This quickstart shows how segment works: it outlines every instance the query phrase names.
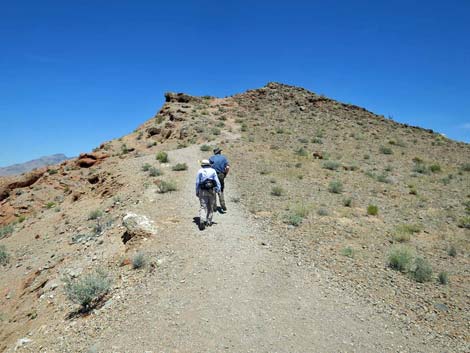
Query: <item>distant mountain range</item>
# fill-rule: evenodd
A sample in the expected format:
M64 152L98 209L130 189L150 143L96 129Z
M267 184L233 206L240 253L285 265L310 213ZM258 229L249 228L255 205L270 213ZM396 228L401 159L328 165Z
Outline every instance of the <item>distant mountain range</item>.
M32 170L50 165L54 165L70 158L63 154L53 154L55 155L46 156L33 160L23 163L13 165L5 167L0 167L0 176L8 176L21 174Z

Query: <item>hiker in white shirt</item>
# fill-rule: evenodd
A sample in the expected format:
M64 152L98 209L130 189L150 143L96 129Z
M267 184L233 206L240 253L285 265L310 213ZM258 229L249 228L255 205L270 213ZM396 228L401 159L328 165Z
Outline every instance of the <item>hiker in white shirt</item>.
M199 229L204 230L206 225L210 227L213 223L212 220L213 214L216 204L216 193L221 192L221 185L216 172L211 166L209 160L204 160L200 161L201 166L196 177L196 196L200 199L199 222Z

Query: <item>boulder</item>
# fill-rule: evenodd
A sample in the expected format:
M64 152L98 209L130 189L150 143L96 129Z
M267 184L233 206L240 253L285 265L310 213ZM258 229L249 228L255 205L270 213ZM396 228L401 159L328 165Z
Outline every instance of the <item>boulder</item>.
M77 166L81 167L82 168L88 168L96 164L109 157L107 154L99 152L95 152L91 153L84 153L80 154L76 161Z
M161 132L161 128L159 127L151 127L146 130L146 131L148 135L148 137L149 137L160 134Z
M122 236L122 240L124 244L125 244L131 240L133 240L152 237L157 233L157 229L153 222L143 215L139 215L134 213L127 213L123 218L123 224L126 229L125 233Z

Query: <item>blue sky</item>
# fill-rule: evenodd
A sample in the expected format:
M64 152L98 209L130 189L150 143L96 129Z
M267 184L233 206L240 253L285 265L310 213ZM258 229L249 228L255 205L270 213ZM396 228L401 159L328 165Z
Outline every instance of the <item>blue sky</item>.
M387 1L336 0L328 1L175 1L49 1L0 0L0 167L55 153L65 153L70 156L92 149L104 141L126 134L155 114L162 104L164 91L181 91L197 95L227 96L276 81L300 86L342 101L359 105L379 114L392 117L398 121L433 129L457 140L470 142L470 0Z

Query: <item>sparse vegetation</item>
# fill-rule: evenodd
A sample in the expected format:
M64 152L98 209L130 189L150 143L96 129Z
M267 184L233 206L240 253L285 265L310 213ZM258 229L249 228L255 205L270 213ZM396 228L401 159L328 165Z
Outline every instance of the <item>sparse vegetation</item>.
M305 149L301 147L302 148L297 149L295 153L296 153L296 155L300 156L305 157L309 154L308 153Z
M14 230L14 226L11 224L0 227L0 239L1 239L12 234Z
M111 281L107 273L101 270L97 270L96 272L86 275L79 279L75 280L68 278L64 278L65 286L65 292L69 300L82 306L82 311L88 311L107 294L110 289Z
M389 254L388 259L388 265L393 269L402 272L406 272L409 270L414 255L412 250L408 247L402 246L398 246L393 248Z
M385 146L380 146L380 149L379 149L382 154L389 155L393 154L393 150L389 147Z
M149 176L153 177L157 177L163 175L163 173L160 169L155 167L151 167L148 171L149 171Z
M9 260L9 255L7 251L5 246L4 245L0 245L0 266L2 266L8 264Z
M465 172L470 172L470 163L465 163L461 165L461 170Z
M351 258L355 257L354 256L354 249L351 247L350 246L343 248L341 251L341 255Z
M159 151L156 156L156 158L159 162L164 163L168 163L169 159L168 160L168 155L167 153L163 151Z
M452 257L456 257L457 255L457 247L456 249L455 245L450 245L447 250L448 255Z
M320 216L328 216L329 214L328 210L325 208L322 207L317 210L317 214Z
M343 206L347 207L351 207L352 205L352 198L350 197L343 199Z
M90 212L88 216L88 220L95 220L101 217L103 213L102 212L101 210L97 209L98 210L94 210Z
M56 206L55 202L49 201L51 202L46 203L45 207L48 209L50 209Z
M134 269L138 269L142 268L146 265L147 259L146 255L144 253L140 252L136 253L132 259L132 268Z
M410 269L409 273L411 278L412 278L416 281L421 283L429 281L432 279L432 269L429 263L426 259L419 257L417 257L414 261L414 262Z
M167 181L161 180L158 184L159 192L161 193L165 193L178 190L176 184L172 181Z
M368 205L367 209L367 213L368 215L372 215L374 216L378 215L378 206L370 204L371 205Z
M415 163L412 170L413 170L413 172L421 174L428 174L428 172L429 172L427 167L424 163L420 162L419 163Z
M186 163L179 163L175 165L172 168L173 171L183 171L188 169L188 167Z
M206 144L205 144L201 146L200 149L201 151L206 152L211 150L211 146Z
M434 173L441 172L441 166L439 164L435 163L436 164L432 164L429 166L429 170Z
M323 168L330 170L337 170L341 165L340 163L335 161L330 160L323 162Z
M449 282L448 273L444 271L443 271L438 274L438 280L441 285L447 285Z
M458 227L468 229L470 229L470 216L465 216L459 220Z
M149 170L152 166L148 163L145 163L142 167L142 171L145 171L143 172L149 171Z
M271 195L276 196L282 196L284 192L284 189L280 186L273 186L271 190Z
M341 181L337 180L332 180L334 181L331 181L328 188L329 192L338 194L342 193L343 189L343 185L342 185Z

